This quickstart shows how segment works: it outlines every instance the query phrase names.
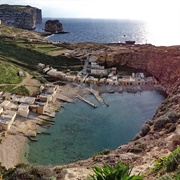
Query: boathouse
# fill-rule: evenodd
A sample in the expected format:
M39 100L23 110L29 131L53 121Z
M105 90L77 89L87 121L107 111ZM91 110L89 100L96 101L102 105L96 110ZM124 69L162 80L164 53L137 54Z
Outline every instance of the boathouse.
M7 110L3 112L0 118L0 124L3 130L9 130L11 126L14 121L16 116L16 112L8 110Z

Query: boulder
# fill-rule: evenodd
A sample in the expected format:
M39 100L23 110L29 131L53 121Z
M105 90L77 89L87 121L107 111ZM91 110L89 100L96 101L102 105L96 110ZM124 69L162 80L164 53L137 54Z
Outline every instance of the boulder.
M53 33L63 33L64 32L63 29L62 23L59 22L59 20L48 20L47 22L46 20L45 27L45 31Z
M179 124L176 128L176 129L175 133L171 134L167 139L166 141L167 141L166 145L169 151L171 151L176 150L174 149L178 146L176 145L180 145L180 126Z

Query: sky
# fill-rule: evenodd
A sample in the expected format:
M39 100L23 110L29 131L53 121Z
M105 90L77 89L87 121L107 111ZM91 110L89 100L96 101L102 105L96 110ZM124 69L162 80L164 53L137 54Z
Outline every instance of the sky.
M180 20L180 0L0 0L0 4L5 4L30 5L42 9L42 13L43 17L56 18L96 18L125 19L133 19L151 21L157 20L161 20L165 22L172 21L172 19Z

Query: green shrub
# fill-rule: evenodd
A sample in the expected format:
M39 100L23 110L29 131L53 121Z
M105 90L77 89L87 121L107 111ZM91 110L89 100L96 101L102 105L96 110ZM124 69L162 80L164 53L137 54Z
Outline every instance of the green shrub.
M167 98L162 102L162 103L166 105L167 104L171 101Z
M98 167L94 167L93 170L95 174L94 175L90 175L91 178L89 179L94 180L141 180L143 179L142 176L137 175L133 175L131 176L130 174L132 169L127 165L120 162L114 167L112 167L106 164L105 164L103 168Z
M93 156L102 155L106 155L110 153L110 150L109 149L105 149L101 151L94 154Z
M34 167L28 164L21 163L17 165L16 164L15 168L11 168L7 170L4 170L2 174L3 176L3 180L48 180L52 179L53 175L51 171L50 170L46 168Z
M175 171L180 163L180 146L178 146L173 152L166 157L163 157L161 158L157 161L156 161L153 169L152 172L160 174L162 174L166 172L170 172Z

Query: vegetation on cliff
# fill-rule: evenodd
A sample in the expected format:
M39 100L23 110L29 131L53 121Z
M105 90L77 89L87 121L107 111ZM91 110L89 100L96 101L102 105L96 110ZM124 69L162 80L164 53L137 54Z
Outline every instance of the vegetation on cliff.
M50 180L52 179L54 175L53 174L48 168L42 167L34 167L27 164L18 164L13 168L6 169L5 167L4 167L0 165L0 178L2 175L2 179L5 180Z
M162 157L155 162L154 167L151 172L151 174L161 177L159 176L163 177L160 179L164 179L168 180L173 179L175 180L180 179L180 166L179 168L180 162L180 146L178 146L173 152L168 155L169 156Z
M124 163L120 162L114 167L112 167L107 164L104 165L104 167L94 167L93 170L95 174L91 175L91 180L141 180L143 179L142 176L136 175L131 175L131 168L126 164L122 164Z

